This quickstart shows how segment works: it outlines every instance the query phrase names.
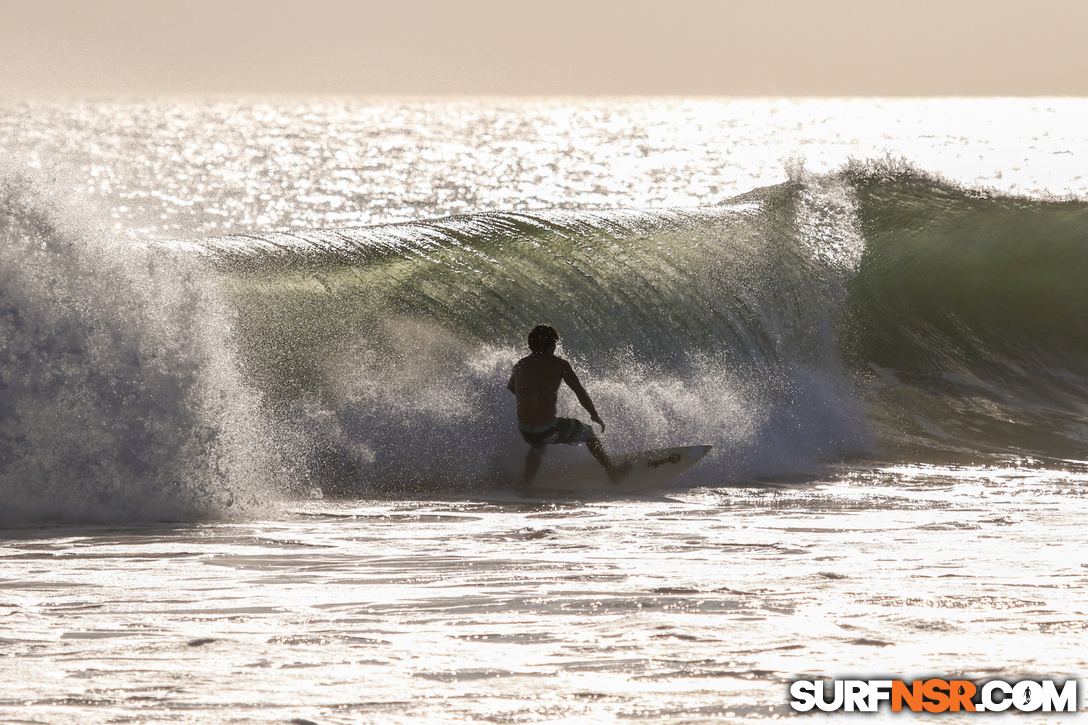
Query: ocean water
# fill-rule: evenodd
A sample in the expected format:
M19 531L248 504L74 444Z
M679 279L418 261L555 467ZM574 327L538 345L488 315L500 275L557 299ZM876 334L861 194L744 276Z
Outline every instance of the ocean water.
M1088 670L1088 554L1083 544L1088 476L1088 174L1085 99L821 100L322 99L261 101L17 102L0 104L0 721L26 723L750 722L792 718L787 685L800 677L1076 678ZM549 321L604 418L611 452L691 443L715 446L704 461L675 481L636 497L551 497L514 490L524 453L505 383L530 326ZM550 452L545 466L589 456L580 447Z

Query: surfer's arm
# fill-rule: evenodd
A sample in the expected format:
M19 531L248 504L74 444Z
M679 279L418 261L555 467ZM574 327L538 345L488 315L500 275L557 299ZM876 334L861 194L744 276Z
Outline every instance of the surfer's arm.
M515 382L515 376L512 374L510 378L506 387L512 393L516 395Z
M586 411L590 413L592 421L600 425L603 433L605 429L605 425L598 414L590 397L580 382L570 365L564 361L565 371L564 369L563 379L575 394L579 402Z

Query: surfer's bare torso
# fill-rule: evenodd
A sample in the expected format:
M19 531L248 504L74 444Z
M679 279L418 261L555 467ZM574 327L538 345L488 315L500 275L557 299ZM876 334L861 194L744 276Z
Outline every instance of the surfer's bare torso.
M593 420L604 428L588 395L568 362L549 352L535 352L517 361L507 387L516 395L518 421L521 426L544 426L557 418L557 397L559 388L564 381L574 391L580 402L591 415Z

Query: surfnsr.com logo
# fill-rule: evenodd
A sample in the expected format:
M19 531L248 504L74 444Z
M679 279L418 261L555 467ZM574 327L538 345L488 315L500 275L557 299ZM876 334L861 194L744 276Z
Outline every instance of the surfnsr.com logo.
M886 703L894 713L903 711L939 713L944 712L1002 712L1011 710L1021 712L1076 712L1078 707L1078 683L1076 679L1058 680L1048 679L1009 681L997 679L977 683L970 680L934 678L908 681L889 679L796 680L789 687L791 708L799 712L808 712L815 709L827 712L876 712Z

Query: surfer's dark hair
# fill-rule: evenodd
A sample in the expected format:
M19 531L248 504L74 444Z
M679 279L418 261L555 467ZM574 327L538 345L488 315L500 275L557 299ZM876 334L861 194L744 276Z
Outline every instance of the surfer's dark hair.
M559 341L559 335L555 328L548 325L536 325L528 335L528 345L531 351L536 352L545 352Z

